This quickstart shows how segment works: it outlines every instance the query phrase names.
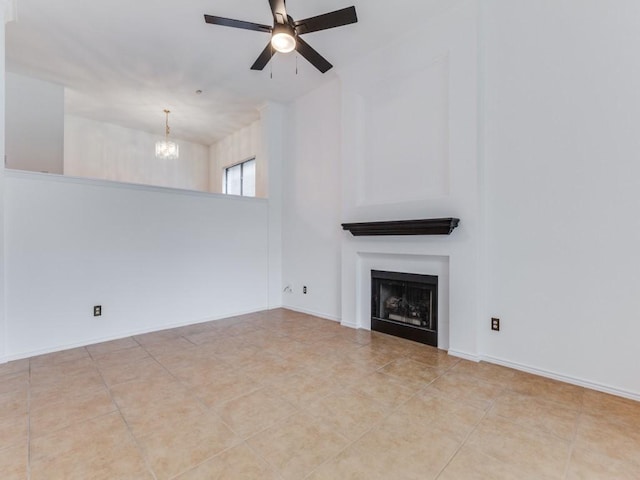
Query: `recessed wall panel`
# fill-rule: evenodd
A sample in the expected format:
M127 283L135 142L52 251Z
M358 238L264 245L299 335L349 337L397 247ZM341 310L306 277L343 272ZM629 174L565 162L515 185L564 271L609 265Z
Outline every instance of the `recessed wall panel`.
M404 77L398 76L379 85L364 97L360 114L364 126L363 145L358 178L359 205L371 205L408 202L447 195L449 191L449 64L448 56L442 56L431 64Z

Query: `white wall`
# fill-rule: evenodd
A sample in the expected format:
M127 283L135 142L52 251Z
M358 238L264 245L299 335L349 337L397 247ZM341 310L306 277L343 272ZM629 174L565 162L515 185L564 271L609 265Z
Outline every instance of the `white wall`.
M6 269L5 264L5 205L4 201L5 193L5 173L4 160L0 164L0 364L5 361L6 345L6 319L5 286L5 273ZM13 16L12 8L13 4L7 0L0 0L0 158L4 158L5 150L5 42L5 23L11 20Z
M12 358L154 330L268 308L268 203L261 200L155 188L32 173L6 172L6 234L7 356ZM92 317L92 305L103 306L103 316Z
M119 181L123 182L204 191L209 191L209 147L173 138L179 145L181 157L177 160L159 159L155 157L155 143L165 137L110 124L86 119L70 115L65 115L64 126L64 175Z
M284 294L283 299L285 306L336 320L340 320L340 291L341 193L341 87L339 81L335 81L297 100L287 109L287 154L283 177L284 198L283 211L283 283L290 286L292 291ZM303 295L303 285L308 286L308 293Z
M484 2L483 21L486 152L486 196L488 260L488 292L486 316L501 316L502 332L483 335L484 352L491 358L622 392L640 397L640 363L637 356L640 334L638 281L640 277L640 224L637 220L640 209L640 58L637 47L640 43L640 3L635 0L594 1L572 0L540 0L536 1L490 0Z
M268 203L268 239L269 279L268 304L270 309L282 307L283 302L282 287L283 243L282 239L283 225L283 168L285 153L284 139L285 135L285 107L279 104L268 102L260 111L261 132L260 147L258 156L266 170L265 180L268 185L268 192L269 196Z
M262 145L262 120L257 120L250 125L241 129L210 146L210 174L209 180L211 192L222 193L223 173L226 168L255 157L256 161L256 197L267 198L267 172L268 166L261 155Z
M477 150L477 7L475 1L465 1L443 14L409 32L395 43L382 48L339 74L343 82L342 151L342 221L355 222L453 217L461 218L460 226L449 236L385 237L354 237L345 231L342 235L342 324L366 328L370 327L370 307L369 274L360 266L406 272L406 257L417 259L409 273L435 274L446 264L449 296L448 318L439 318L448 338L439 337L439 346L454 354L475 359L479 357L477 338L481 300L479 251L481 247ZM426 271L430 265L436 265L433 272Z
M14 169L62 174L63 170L64 128L64 88L59 85L8 72L6 76L6 155L7 167Z

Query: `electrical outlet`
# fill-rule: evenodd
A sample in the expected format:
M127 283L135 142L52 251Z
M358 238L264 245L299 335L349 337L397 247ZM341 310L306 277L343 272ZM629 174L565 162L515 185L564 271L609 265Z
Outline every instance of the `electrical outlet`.
M303 286L303 294L307 294L307 286Z
M500 331L500 319L498 318L492 318L491 321L491 329L494 331Z
M96 316L101 316L102 312L102 308L101 305L97 305L93 307L93 315Z

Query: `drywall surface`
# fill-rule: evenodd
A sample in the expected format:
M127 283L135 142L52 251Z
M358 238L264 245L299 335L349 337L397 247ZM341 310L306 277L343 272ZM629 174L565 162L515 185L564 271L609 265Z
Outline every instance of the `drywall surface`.
M267 172L268 166L266 160L262 154L262 120L258 120L210 146L210 192L223 193L224 169L247 160L256 158L256 197L267 198Z
M337 80L293 102L287 109L287 153L283 176L284 201L283 206L283 284L290 287L283 295L284 305L290 308L315 314L336 320L340 319L340 258L341 232L340 221L341 199L341 152L340 148L341 128L341 101L340 84ZM303 288L306 284L308 293L303 295Z
M6 214L7 356L14 358L163 328L267 308L268 288L268 202L258 199L248 199L32 173L6 172ZM92 317L93 305L102 305L103 316Z
M29 77L7 72L6 77L6 116L6 167L13 169L61 174L63 170L64 126L64 87Z
M4 221L5 171L4 162L0 162L0 364L5 361L6 339L5 304L5 254ZM0 112L5 113L5 34L6 13L2 7L6 7L6 2L0 2ZM5 115L0 114L0 158L4 158L5 148Z
M129 183L203 191L209 191L209 148L205 146L171 138L179 144L180 158L175 160L155 158L155 143L164 137L145 132L65 114L64 175L110 180Z
M342 84L342 222L357 222L455 217L462 219L460 225L450 236L374 237L354 237L345 231L342 235L342 324L363 328L370 325L370 292L363 288L370 280L370 273L361 268L363 261L374 268L378 262L393 271L407 272L406 258L417 258L420 262L406 273L428 273L429 265L434 265L433 275L444 264L448 265L449 316L448 339L442 337L440 345L459 356L478 358L479 352L477 342L481 299L479 254L481 247L477 134L478 127L477 40L477 1L464 1L409 33L396 44L387 45L340 73Z
M640 398L640 364L637 357L640 334L638 282L640 267L640 224L637 219L640 208L640 134L640 59L634 46L640 44L640 4L634 0L618 0L614 2L489 0L483 3L482 22L485 141L488 293L486 317L483 326L483 352L491 358L553 374ZM489 316L501 317L501 333L489 332Z

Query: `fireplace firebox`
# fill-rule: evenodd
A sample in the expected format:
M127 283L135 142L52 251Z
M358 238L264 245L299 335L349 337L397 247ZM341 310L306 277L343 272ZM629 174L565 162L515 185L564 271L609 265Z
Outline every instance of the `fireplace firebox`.
M437 347L438 341L437 325L438 299L438 276L371 270L371 284L372 288L371 299L371 329Z

